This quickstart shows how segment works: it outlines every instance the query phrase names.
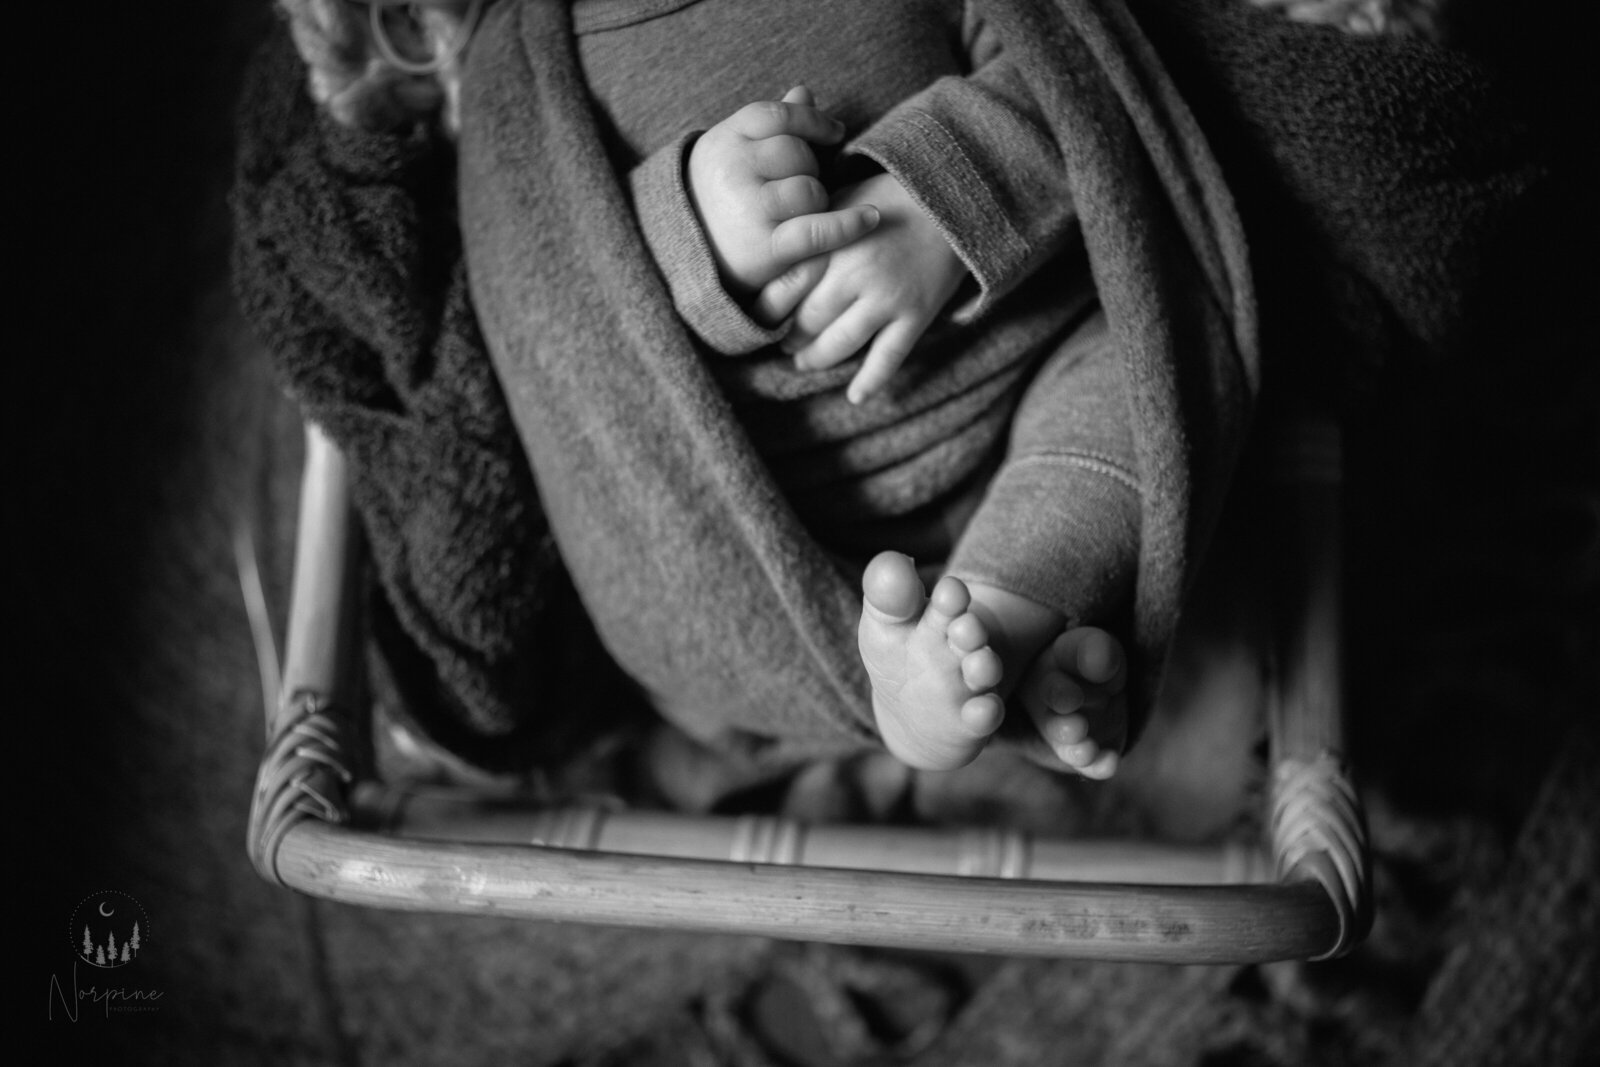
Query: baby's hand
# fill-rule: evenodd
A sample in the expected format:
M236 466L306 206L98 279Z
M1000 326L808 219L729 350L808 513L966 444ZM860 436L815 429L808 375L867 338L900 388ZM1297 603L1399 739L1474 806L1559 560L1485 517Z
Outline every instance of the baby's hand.
M956 293L967 271L949 242L896 178L880 173L839 193L835 214L868 202L878 206L882 222L872 233L828 255L796 266L767 285L753 304L757 316L776 322L793 311L794 321L784 346L801 370L822 369L842 362L871 343L863 364L846 391L851 403L861 402L885 384L941 310Z
M844 138L844 125L816 108L808 90L798 86L780 100L750 103L697 138L688 161L688 187L725 286L738 297L748 296L797 263L847 244L871 230L878 222L878 211L862 201L829 212L827 192L818 179L818 163L810 145L832 145Z

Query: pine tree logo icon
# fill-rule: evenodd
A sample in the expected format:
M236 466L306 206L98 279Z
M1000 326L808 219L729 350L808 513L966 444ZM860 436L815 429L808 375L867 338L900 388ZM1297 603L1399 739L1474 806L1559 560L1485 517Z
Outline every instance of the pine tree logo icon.
M141 905L131 895L115 890L102 890L84 898L73 912L69 927L74 953L85 963L105 969L119 967L137 960L148 944L150 933L149 920Z

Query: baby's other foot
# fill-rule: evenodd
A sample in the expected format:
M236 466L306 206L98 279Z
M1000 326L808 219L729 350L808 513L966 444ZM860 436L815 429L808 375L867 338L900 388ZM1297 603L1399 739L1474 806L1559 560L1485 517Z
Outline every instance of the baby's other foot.
M976 757L1004 717L1004 702L993 690L1000 681L1003 669L982 622L968 610L972 598L965 583L946 575L928 597L909 557L886 551L873 559L863 577L864 604L858 632L859 650L871 680L873 709L878 729L890 753L913 768L942 771L964 765Z
M1105 780L1116 774L1127 731L1126 695L1126 659L1120 644L1109 632L1093 627L1067 629L1038 656L1020 688L1018 697L1044 741L1058 758L1086 778Z

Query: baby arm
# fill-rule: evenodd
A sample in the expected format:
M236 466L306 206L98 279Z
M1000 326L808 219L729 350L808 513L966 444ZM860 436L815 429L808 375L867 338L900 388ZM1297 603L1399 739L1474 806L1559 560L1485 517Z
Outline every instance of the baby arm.
M894 222L924 236L919 243L928 256L910 265L939 274L951 249L965 267L969 295L948 309L953 321L967 323L986 313L1001 298L1071 244L1077 221L1064 154L1021 72L1006 56L998 37L970 10L965 34L972 70L968 75L944 77L905 100L844 146L844 157L873 163L883 174L871 184L887 186L892 176ZM791 342L802 355L801 366L832 366L870 339L874 342L850 395L859 399L881 385L944 303L927 308L927 300L946 295L942 284L911 298L917 304L885 319L898 324L874 336L856 318L828 337L817 336L843 313L843 301L835 289L833 301L807 296L839 256L863 258L890 230L891 193L873 190L866 196L884 212L884 223L871 242L797 265L771 282L751 306L754 317L771 323L800 308ZM928 279L907 274L900 282L914 291L923 288ZM886 265L897 272L907 268L904 258ZM896 286L893 276L877 284Z
M802 370L830 368L866 347L864 362L847 389L847 398L857 404L879 390L902 364L915 343L957 292L968 271L940 229L895 177L882 172L841 191L835 202L835 214L869 202L878 207L881 221L876 229L854 242L785 272L764 288L753 305L757 316L773 322L793 313L793 326L784 346Z
M798 86L778 101L761 101L747 105L697 138L686 165L690 196L725 286L736 297L750 296L797 263L848 244L877 226L879 214L875 206L858 200L829 209L828 194L817 176L819 167L811 145L836 145L844 136L844 126L816 107L808 90Z

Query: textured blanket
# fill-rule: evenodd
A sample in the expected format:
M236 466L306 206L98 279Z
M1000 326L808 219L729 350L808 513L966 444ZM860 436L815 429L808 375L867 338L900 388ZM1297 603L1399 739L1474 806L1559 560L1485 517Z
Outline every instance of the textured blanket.
M454 216L453 148L427 128L395 136L347 128L318 112L304 90L305 67L285 33L262 48L241 97L236 175L231 199L235 225L234 278L242 309L266 344L290 393L353 461L353 491L381 585L380 618L422 654L417 708L433 712L426 726L436 738L479 762L496 763L546 686L542 679L558 657L548 628L575 610L468 299Z
M451 150L425 130L402 136L355 133L330 124L287 87L296 76L287 48L269 49L245 106L236 208L240 296L306 408L356 459L357 497L395 615L432 662L458 733L501 737L537 715L542 620L563 580L523 455L529 456L562 559L610 650L668 713L697 734L788 757L869 743L865 683L851 640L858 594L806 539L755 460L675 319L592 128L560 3L497 4L471 53L460 160L468 270L464 271L451 198ZM1141 24L1119 0L995 1L989 14L1025 67L1068 157L1092 262L1134 397L1146 521L1133 637L1149 687L1247 428L1258 379L1251 263L1263 281L1271 350L1312 351L1327 338L1446 347L1511 209L1534 175L1514 124L1495 112L1485 78L1458 57L1419 42L1360 41L1214 1L1138 6Z

